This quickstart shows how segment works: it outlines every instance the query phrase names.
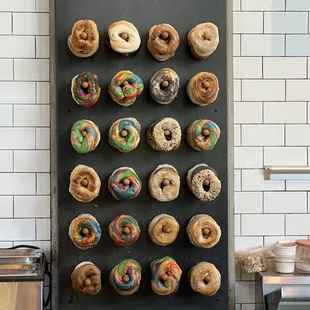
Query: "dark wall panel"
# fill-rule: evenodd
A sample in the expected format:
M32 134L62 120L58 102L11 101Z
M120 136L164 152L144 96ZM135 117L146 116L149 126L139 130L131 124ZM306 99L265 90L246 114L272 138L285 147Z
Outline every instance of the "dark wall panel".
M99 310L104 309L140 309L214 309L223 310L228 308L228 227L227 158L227 83L226 44L226 2L222 0L185 0L158 0L154 1L138 0L127 1L121 0L110 1L96 0L56 0L56 57L58 171L59 279L60 310L83 309ZM152 260L166 255L174 257L183 271L180 287L175 296L159 297L151 291L149 265ZM152 171L161 163L171 164L177 168L181 177L181 188L179 198L172 202L162 204L151 198L148 191L147 182ZM175 152L157 152L148 146L146 139L146 130L153 121L166 116L177 118L182 128L183 135L181 147ZM186 183L186 172L195 165L203 162L215 168L222 182L222 191L214 202L200 202L189 190ZM97 24L100 34L100 49L93 57L86 59L77 58L67 48L67 38L75 21L86 18L94 20ZM173 25L179 33L181 41L176 57L164 63L157 62L149 53L146 47L148 32L152 26L164 22ZM142 77L145 87L144 92L131 107L123 108L112 101L107 92L108 85L114 73L127 68ZM91 203L84 204L75 200L68 191L70 171L78 164L84 164L95 168L101 179L102 185L100 196ZM121 297L114 291L109 282L109 274L114 265L125 258L133 258L139 261L143 269L141 286L139 291L131 297ZM113 121L122 117L136 117L142 126L141 141L136 151L126 154L122 154L108 145L108 130ZM189 241L185 231L187 223L194 214L206 213L212 216L222 228L222 238L218 245L208 250L196 248ZM108 25L122 19L132 22L139 30L142 40L141 49L133 55L125 57L114 52L106 46ZM207 21L214 22L219 27L220 43L215 53L206 60L199 60L191 56L186 40L187 33L194 25ZM72 219L82 213L89 213L95 216L101 225L103 232L102 241L94 248L83 252L74 246L68 236L68 228ZM143 181L142 193L134 200L123 202L115 200L108 191L107 186L108 177L113 171L122 166L132 166ZM193 293L187 281L187 274L191 267L201 261L208 261L216 265L222 275L222 287L214 297L206 297ZM166 67L174 69L180 75L180 88L178 98L169 106L162 106L151 100L148 90L149 80L156 71ZM190 78L200 71L208 71L217 75L220 85L220 92L216 102L206 107L199 107L191 103L186 94L186 85ZM84 260L91 260L102 270L103 280L102 292L95 296L82 296L72 292L70 278L71 273L75 265ZM186 141L186 129L191 122L200 118L207 118L217 123L221 129L221 136L214 150L207 152L197 152L190 148ZM97 74L102 91L100 101L94 106L88 109L81 108L72 99L70 89L72 76L84 71L90 71ZM90 154L80 155L73 150L70 143L70 130L73 123L80 119L88 119L94 121L100 128L102 137L98 148ZM111 220L121 213L130 214L137 219L142 230L140 238L135 244L129 247L116 247L110 240L107 229ZM181 227L180 233L175 243L167 247L159 247L152 243L148 235L147 228L151 219L162 212L176 217Z

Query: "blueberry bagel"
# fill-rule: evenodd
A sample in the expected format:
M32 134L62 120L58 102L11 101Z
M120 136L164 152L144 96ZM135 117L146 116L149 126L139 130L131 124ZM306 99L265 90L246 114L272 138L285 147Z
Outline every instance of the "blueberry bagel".
M177 96L179 88L179 77L177 73L173 70L168 68L164 68L155 73L151 79L149 89L150 87L150 94L154 101L160 104L166 105L171 103Z

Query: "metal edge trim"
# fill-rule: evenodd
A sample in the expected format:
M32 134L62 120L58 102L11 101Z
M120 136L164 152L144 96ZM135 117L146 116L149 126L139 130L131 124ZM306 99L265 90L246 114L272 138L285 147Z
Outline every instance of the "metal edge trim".
M52 287L51 290L52 294L51 303L51 309L59 309L58 267L58 255L59 251L58 236L58 200L57 177L57 131L57 103L56 80L56 38L55 34L56 20L56 0L50 0L50 100L51 122L51 131L50 135L51 139L51 219L52 223L51 232L51 266L52 276L51 283Z
M233 84L233 0L226 0L226 36L227 58L227 152L228 164L227 162L228 172L228 213L228 255L228 297L229 295L228 310L235 310L235 276L234 233L234 112L233 95L234 91Z

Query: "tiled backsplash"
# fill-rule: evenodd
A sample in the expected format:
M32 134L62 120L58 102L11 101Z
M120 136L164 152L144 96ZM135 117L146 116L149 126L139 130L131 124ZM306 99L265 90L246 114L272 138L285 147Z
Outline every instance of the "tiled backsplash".
M263 177L263 165L308 165L310 159L308 155L310 143L310 79L309 61L310 49L309 18L310 0L234 0L234 67L235 89L235 237L236 248L240 249L273 243L279 240L308 238L310 234L310 202L309 197L310 181L265 181ZM260 309L254 305L254 278L247 275L241 275L237 267L236 278L236 310L249 310Z
M235 95L235 227L237 249L272 243L278 240L306 238L310 235L310 201L309 197L310 181L264 181L263 176L263 164L303 165L309 163L310 128L310 67L309 0L234 0L234 61ZM2 139L0 146L0 246L6 247L15 244L35 244L50 252L50 174L49 53L49 0L0 0L0 57L0 134ZM236 298L238 310L254 310L254 284L252 276L242 275L237 269Z
M0 247L7 247L20 244L27 244L39 246L50 256L50 142L49 67L49 0L0 0L0 56L0 134L1 138L0 153Z

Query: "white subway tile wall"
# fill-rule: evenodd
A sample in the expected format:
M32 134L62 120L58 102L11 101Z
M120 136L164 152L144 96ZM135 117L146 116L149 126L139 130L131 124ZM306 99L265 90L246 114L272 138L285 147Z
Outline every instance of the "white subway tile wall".
M50 129L49 66L49 0L0 0L0 45L3 47L0 52L0 134L2 138L0 146L0 231L1 237L0 248L21 244L28 244L41 247L46 253L49 261L51 249L50 234Z
M310 44L309 20L310 0L234 0L234 37L235 121L235 169L237 178L235 182L235 250L241 250L255 246L272 244L279 240L309 239L310 233L310 181L295 180L283 181L265 181L263 177L263 165L305 165L310 164ZM241 274L237 267L236 310L245 310L262 309L254 302L254 279Z
M234 130L235 142L235 243L236 251L278 241L309 237L310 195L310 181L263 181L263 164L309 164L310 128L310 47L309 20L310 0L234 0L234 75L235 125ZM0 45L5 47L0 52L0 133L2 140L0 147L0 231L1 237L0 246L4 247L26 243L42 247L50 258L50 163L49 60L49 0L0 0ZM236 288L236 310L260 309L255 305L253 278L238 273Z

